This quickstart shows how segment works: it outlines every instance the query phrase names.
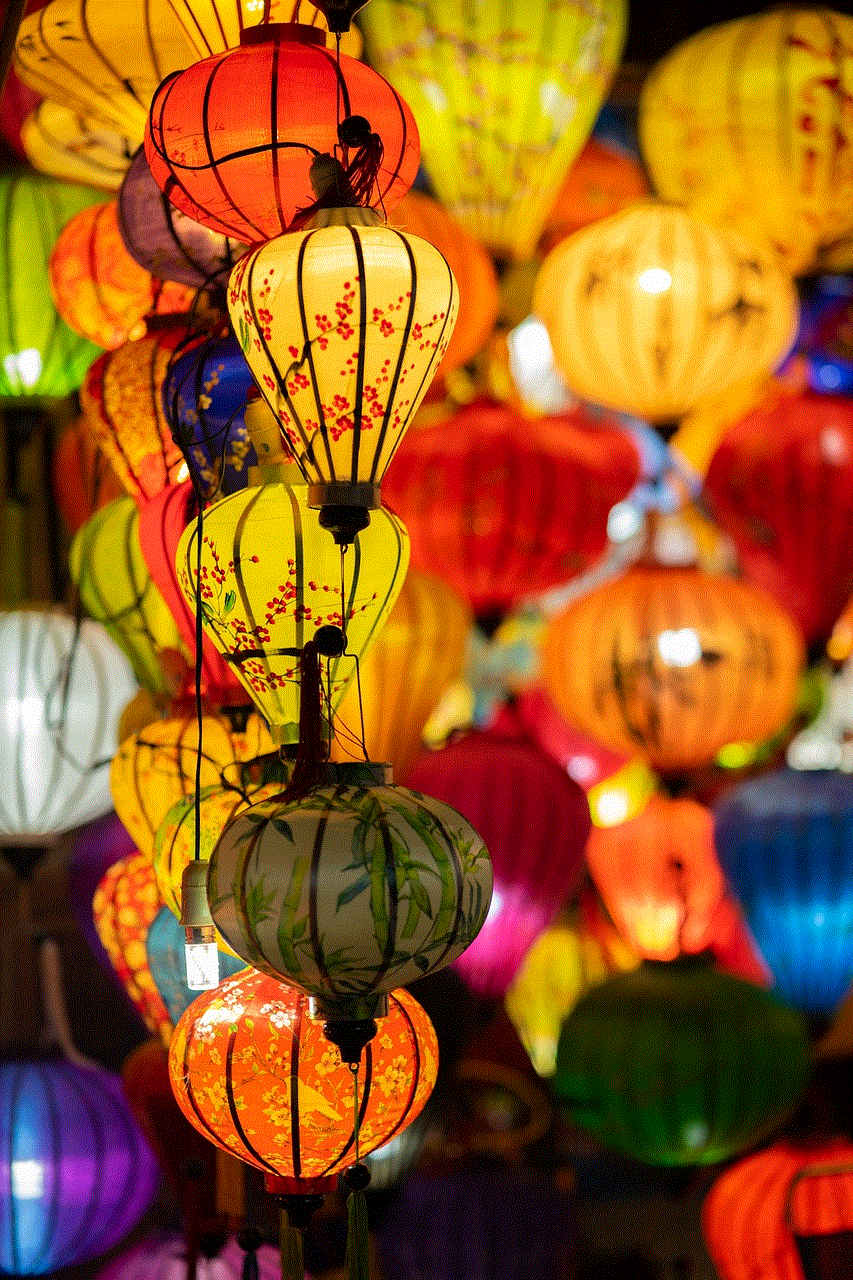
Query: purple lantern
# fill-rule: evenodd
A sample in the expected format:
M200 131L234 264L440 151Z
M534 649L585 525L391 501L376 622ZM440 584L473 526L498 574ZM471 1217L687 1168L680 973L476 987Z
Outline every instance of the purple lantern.
M152 1202L160 1180L157 1163L128 1107L119 1077L98 1066L82 1067L60 1058L0 1061L0 1271L13 1276L45 1274L105 1253L128 1233Z
M135 853L135 843L116 814L112 812L80 829L71 848L68 870L68 889L71 909L86 943L108 973L113 974L114 970L94 928L92 906L95 891L107 870L116 862Z
M181 1237L158 1234L148 1238L133 1249L117 1258L98 1273L97 1280L187 1280L186 1245ZM196 1266L196 1280L240 1280L245 1254L234 1239L229 1239L217 1257L199 1257ZM281 1272L278 1251L269 1245L261 1245L256 1254L258 1266L258 1280L280 1280Z

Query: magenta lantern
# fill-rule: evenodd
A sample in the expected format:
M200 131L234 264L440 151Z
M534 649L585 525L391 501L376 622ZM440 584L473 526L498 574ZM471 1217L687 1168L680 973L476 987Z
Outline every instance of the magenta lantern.
M188 1272L185 1241L179 1236L158 1234L145 1239L128 1252L122 1254L111 1262L97 1274L96 1280L187 1280ZM241 1280L246 1255L235 1240L229 1239L218 1254L211 1256L201 1256L196 1263L196 1280ZM258 1266L258 1280L280 1280L281 1270L278 1250L263 1243L255 1254Z

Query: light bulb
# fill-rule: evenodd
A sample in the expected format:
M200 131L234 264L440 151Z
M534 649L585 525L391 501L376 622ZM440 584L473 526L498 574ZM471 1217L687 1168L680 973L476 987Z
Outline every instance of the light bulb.
M185 948L187 987L191 990L210 990L219 985L219 971L218 950L215 927L210 912L206 893L208 861L204 860L193 860L184 869L181 888L181 923L185 930Z

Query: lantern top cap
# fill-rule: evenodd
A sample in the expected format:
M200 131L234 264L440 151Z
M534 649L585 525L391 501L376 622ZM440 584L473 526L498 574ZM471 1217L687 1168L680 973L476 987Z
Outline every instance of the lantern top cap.
M263 23L244 28L240 35L240 47L279 41L287 41L307 45L313 45L326 48L326 32L321 28L301 23Z

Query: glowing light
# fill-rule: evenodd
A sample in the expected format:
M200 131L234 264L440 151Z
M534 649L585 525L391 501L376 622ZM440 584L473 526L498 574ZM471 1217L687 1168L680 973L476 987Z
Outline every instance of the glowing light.
M187 983L188 989L194 991L209 990L219 986L218 942L187 942L185 948Z
M28 348L18 353L11 353L4 357L3 362L4 369L11 383L17 383L26 388L35 386L41 375L43 366L40 352L34 348Z
M667 269L656 267L644 269L636 278L636 282L639 288L648 294L657 295L665 292L672 287L672 276Z
M644 517L642 511L630 502L624 501L616 504L611 510L608 516L607 527L608 538L613 542L620 543L627 541L640 532L644 523Z
M571 756L566 766L568 774L576 781L582 785L591 781L596 777L599 771L595 761L590 756L582 755Z
M11 1161L11 1188L13 1200L37 1200L43 1198L45 1190L45 1171L44 1166L40 1161L32 1159Z
M682 1133L682 1138L686 1147L691 1150L697 1150L704 1146L708 1139L709 1133L708 1127L706 1123L697 1120L684 1126Z
M597 824L603 826L610 826L618 824L627 818L629 811L629 799L627 790L621 789L609 789L600 791L594 802L595 809L594 817Z
M683 628L675 631L671 630L662 631L657 638L657 646L658 654L662 661L668 665L683 668L691 666L701 659L701 642L697 633L693 628Z

